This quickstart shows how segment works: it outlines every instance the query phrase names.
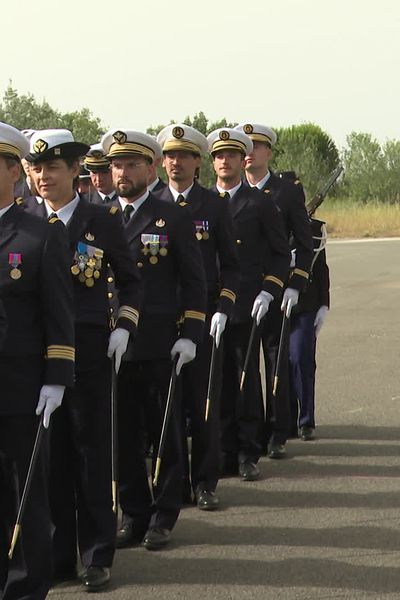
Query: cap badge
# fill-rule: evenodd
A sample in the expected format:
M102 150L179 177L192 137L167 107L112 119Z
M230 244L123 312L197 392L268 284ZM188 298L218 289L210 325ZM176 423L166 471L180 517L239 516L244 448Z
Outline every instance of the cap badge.
M96 159L100 159L103 158L104 155L103 154L100 150L94 150L93 152L92 150L91 156ZM122 132L118 132L116 133L120 133ZM115 139L115 134L114 137Z
M125 144L127 140L127 136L124 132L120 131L118 131L113 134L113 136L114 140L118 143L121 144Z
M178 126L175 126L172 131L172 135L177 139L181 139L184 135L184 131L182 127Z
M61 154L61 149L59 147L55 147L57 148L54 148L54 155L56 156L60 156Z
M156 224L157 227L161 228L165 226L165 221L161 218L157 220L155 224Z
M36 141L33 146L33 149L35 153L40 154L46 151L48 147L48 143L42 139L40 139Z
M95 237L94 235L89 232L85 234L85 239L89 241L94 241Z
M250 124L245 124L243 128L244 133L249 134L253 133L253 126Z
M224 141L228 140L230 137L230 135L228 131L224 130L219 133L219 138Z

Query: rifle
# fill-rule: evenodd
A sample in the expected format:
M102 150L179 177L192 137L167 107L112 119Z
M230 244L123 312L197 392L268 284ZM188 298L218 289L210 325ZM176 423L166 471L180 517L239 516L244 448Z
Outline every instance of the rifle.
M340 164L333 172L324 186L320 192L316 193L309 203L306 206L309 217L311 218L317 209L323 202L329 191L335 183L343 171L343 168Z

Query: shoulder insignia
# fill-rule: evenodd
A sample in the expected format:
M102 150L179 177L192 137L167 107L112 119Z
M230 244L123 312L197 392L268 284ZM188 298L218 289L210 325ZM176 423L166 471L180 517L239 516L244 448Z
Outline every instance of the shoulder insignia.
M24 199L21 197L19 197L15 199L15 203L19 206L23 205L24 203Z
M157 220L155 224L156 224L156 226L160 228L164 227L166 223L165 222L162 218L161 218Z
M113 215L118 212L118 207L114 206L112 206L111 208L110 206L109 213Z
M59 221L62 221L57 217L52 217L52 218L48 220L49 225L50 224L53 224Z
M295 185L297 185L301 184L301 181L298 179L297 178L294 182Z

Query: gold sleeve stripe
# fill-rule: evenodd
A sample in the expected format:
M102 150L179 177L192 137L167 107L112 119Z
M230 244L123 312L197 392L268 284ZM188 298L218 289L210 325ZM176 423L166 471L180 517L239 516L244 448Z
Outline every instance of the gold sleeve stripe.
M224 288L221 290L220 297L226 297L232 301L232 303L235 303L236 299L236 294L230 290L226 288Z
M206 316L206 314L205 313L192 310L188 310L184 312L184 319L190 318L193 319L199 320L205 322Z
M275 284L282 288L284 287L284 285L283 281L276 277L272 275L269 275L264 278L264 281L270 281Z
M307 279L309 278L309 273L301 269L297 268L295 268L293 274L296 275L296 274Z
M136 326L138 325L139 317L139 312L135 309L129 306L125 305L124 305L120 307L118 314L118 319L120 318L124 318L129 320L133 322Z
M75 349L74 347L59 345L51 345L47 347L46 358L49 359L62 359L75 361Z

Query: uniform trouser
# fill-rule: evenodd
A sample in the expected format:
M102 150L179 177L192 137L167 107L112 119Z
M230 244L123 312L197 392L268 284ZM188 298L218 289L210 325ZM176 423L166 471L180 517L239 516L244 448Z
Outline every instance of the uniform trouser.
M264 412L259 367L259 356L260 342L258 337L255 341L246 373L246 378L242 394L239 386L252 326L252 320L244 323L234 324L229 324L224 332L223 375L221 397L221 455L223 467L234 467L237 462L242 462L246 460L257 462L261 453L260 439L264 423Z
M123 361L118 379L118 433L119 455L119 496L124 523L132 522L137 531L145 532L147 528L161 528L172 529L179 515L181 505L183 469L181 429L181 407L178 394L174 395L157 487L150 490L143 444L144 401L151 397L151 406L147 414L150 418L149 425L154 445L152 471L153 475L172 369L172 363L170 358L138 361Z
M205 412L210 369L213 338L208 334L211 320L210 314L206 321L205 329L206 333L205 339L198 345L195 360L183 367L181 379L184 417L189 416L191 423L191 463L190 474L191 484L195 493L197 489L215 491L219 479L220 443L220 405L221 375L223 344L221 339L217 354L214 385L212 389L210 406L207 422L205 420ZM189 477L189 464L186 434L185 420L184 418L183 438L185 453L185 486Z
M76 380L74 388L66 391L62 405L52 416L51 441L50 501L53 521L55 528L53 539L53 551L55 574L75 567L77 559L77 541L82 562L85 567L93 566L108 567L112 564L115 548L116 528L116 517L112 510L111 471L111 362L105 357L94 370L76 373Z
M30 415L0 416L0 597L4 600L44 600L50 587L52 573L51 526L47 484L48 473L47 462L47 449L48 437L46 432L42 439L41 448L35 468L34 475L27 500L20 533L13 557L9 562L7 555L20 500L27 473L38 425L38 418Z
M297 428L297 419L299 427L307 426L315 429L315 419L314 415L315 403L315 381L316 363L315 359L316 347L316 342L314 322L317 311L312 311L293 315L291 319L290 348L290 396L292 415L292 423L294 428Z
M263 443L282 444L286 442L291 432L291 418L289 394L289 330L284 342L279 372L279 383L277 388L276 397L273 399L272 393L278 353L283 314L280 309L280 300L272 303L263 323L262 342L265 366L266 408L266 435Z

